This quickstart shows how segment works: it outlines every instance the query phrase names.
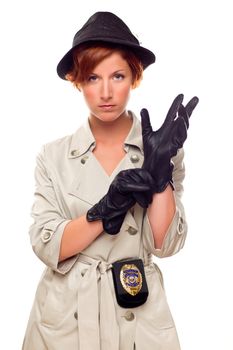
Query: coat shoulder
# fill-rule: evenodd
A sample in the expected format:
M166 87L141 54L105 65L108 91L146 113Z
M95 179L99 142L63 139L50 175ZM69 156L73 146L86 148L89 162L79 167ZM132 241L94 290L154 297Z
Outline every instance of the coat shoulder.
M63 151L69 149L70 144L73 137L73 134L71 134L54 140L47 143L43 145L44 151L45 151L47 155L53 154L55 151L56 153L65 152Z

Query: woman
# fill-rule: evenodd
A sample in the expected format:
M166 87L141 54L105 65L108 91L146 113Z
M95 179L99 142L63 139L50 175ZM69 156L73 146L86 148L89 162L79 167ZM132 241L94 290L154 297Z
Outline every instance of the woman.
M87 122L74 133L44 146L37 160L35 201L32 211L34 222L30 229L31 243L36 254L47 266L37 290L23 345L23 350L77 350L108 350L151 349L176 350L180 348L174 323L166 300L161 272L152 261L152 255L166 257L176 253L183 247L187 229L181 198L184 174L182 146L187 136L188 120L198 101L195 97L184 107L182 103L184 95L179 95L174 101L161 128L155 132L151 128L149 115L146 109L141 110L142 125L133 113L126 109L131 89L139 85L144 69L155 61L154 53L141 46L124 22L110 12L96 12L75 35L72 47L58 64L57 71L61 78L71 81L82 93L90 112Z

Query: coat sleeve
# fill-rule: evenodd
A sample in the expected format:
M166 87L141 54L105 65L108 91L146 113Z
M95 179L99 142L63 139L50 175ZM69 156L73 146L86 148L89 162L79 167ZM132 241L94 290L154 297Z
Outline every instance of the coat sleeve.
M183 185L182 185L185 174L185 169L183 161L184 154L184 150L180 149L175 157L172 159L174 164L173 176L174 188L174 192L176 204L176 211L172 221L166 233L161 249L156 249L154 246L154 240L152 231L148 216L146 213L143 220L143 243L146 249L151 253L161 258L170 256L176 254L179 250L183 248L185 241L187 233L187 224L185 216L184 208L182 204L181 199L183 191Z
M32 208L31 215L33 219L33 223L30 228L29 233L32 247L36 255L48 266L59 273L64 274L69 271L77 259L77 255L60 263L59 262L59 257L61 240L65 226L70 221L64 211L61 204L59 202L57 192L54 187L53 181L49 175L49 171L46 162L45 150L46 148L44 145L43 149L37 158L37 162L35 172L36 189L34 195L35 199Z

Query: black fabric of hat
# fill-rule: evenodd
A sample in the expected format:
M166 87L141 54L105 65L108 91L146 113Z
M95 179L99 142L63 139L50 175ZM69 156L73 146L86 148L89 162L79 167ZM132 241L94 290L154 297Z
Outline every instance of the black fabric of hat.
M73 56L72 56L74 49L78 47L80 44L84 44L97 42L110 43L123 46L132 50L142 63L144 69L151 64L155 62L155 57L154 53L144 47L140 46L138 39L134 36L126 24L118 17L114 14L110 12L97 12L89 18L87 22L83 26L75 35L73 41L72 47L65 55L58 64L57 68L57 72L60 78L65 79L66 74L72 69L73 65Z

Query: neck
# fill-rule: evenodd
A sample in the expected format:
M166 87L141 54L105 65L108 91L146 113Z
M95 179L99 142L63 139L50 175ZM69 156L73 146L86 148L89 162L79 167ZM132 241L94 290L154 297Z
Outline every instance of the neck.
M90 127L97 143L106 143L110 144L122 142L123 143L129 132L131 128L132 124L132 117L126 112L123 114L115 120L110 122L105 122L100 120L94 116L90 116L89 119Z

